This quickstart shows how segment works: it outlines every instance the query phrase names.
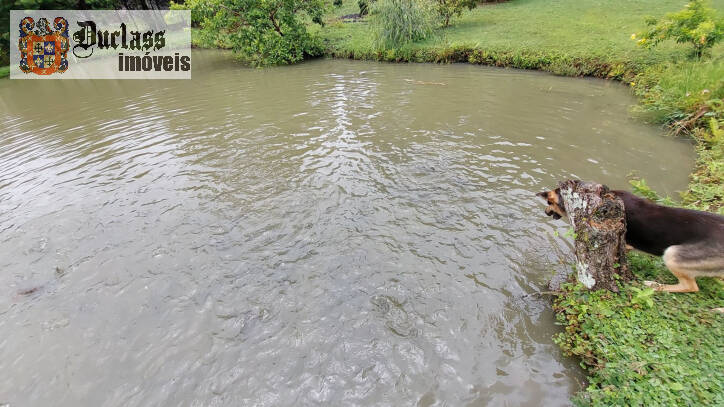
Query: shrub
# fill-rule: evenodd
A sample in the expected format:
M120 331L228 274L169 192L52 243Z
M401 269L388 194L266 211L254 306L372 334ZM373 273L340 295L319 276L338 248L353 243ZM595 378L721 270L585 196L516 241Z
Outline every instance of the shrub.
M654 18L648 18L646 23L649 27L647 31L638 34L639 38L638 43L642 47L650 48L655 46L662 41L673 38L677 43L689 43L694 47L693 55L700 58L719 41L724 37L724 20L717 15L716 11L709 7L707 0L691 0L682 11L669 13L660 21ZM637 38L636 33L631 38Z
M308 32L304 17L310 18L313 22L321 25L324 8L323 0L282 0L271 2L264 0L188 0L181 6L192 10L192 18L200 19L202 37L207 39L225 35L234 50L245 60L256 66L286 64L298 62L309 56L321 55L322 48L318 40Z
M435 0L435 10L441 19L442 27L448 27L453 16L460 16L465 8L471 10L476 7L476 0Z
M377 48L382 49L389 49L398 48L408 43L425 39L431 35L435 24L433 14L428 4L418 0L380 0L373 9L372 27Z

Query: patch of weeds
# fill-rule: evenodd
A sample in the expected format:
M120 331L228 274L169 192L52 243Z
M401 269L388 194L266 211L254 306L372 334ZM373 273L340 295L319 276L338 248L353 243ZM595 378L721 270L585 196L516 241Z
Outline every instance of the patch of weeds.
M629 406L724 405L724 340L721 335L724 330L724 315L711 309L724 305L724 290L719 282L702 277L699 281L701 292L684 294L658 293L639 284L622 285L620 293L604 291L587 291L582 285L569 283L562 286L563 294L556 299L554 305L558 321L565 329L553 339L567 355L580 357L582 366L589 371L589 386L574 399L574 404L600 406L623 405ZM633 253L628 256L631 269L638 278L673 283L677 280L666 270L660 259L642 254Z

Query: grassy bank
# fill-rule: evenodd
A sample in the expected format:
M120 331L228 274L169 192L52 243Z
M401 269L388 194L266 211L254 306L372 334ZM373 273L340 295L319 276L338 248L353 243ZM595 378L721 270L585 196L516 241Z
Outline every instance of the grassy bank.
M700 292L684 294L654 293L638 284L621 285L621 293L615 294L607 291L589 292L573 284L566 285L553 304L559 321L565 328L555 339L564 352L580 358L581 365L589 371L589 386L573 400L579 405L612 406L724 406L724 345L721 334L724 330L724 316L711 309L724 305L724 292L720 283L711 279L699 279ZM629 260L636 275L641 279L656 280L671 284L677 281L665 268L660 260L641 254L630 254Z
M622 0L599 1L591 0L515 0L507 3L480 6L455 21L453 26L439 31L431 38L399 49L382 52L375 49L366 22L344 23L333 17L357 12L356 1L348 1L331 16L320 33L326 44L328 54L340 57L394 61L429 62L469 62L529 69L539 69L562 74L604 77L619 77L640 72L645 66L685 58L686 48L672 43L664 43L653 52L638 48L629 36L642 28L644 19L648 15L681 9L683 0L644 0L633 2Z
M696 139L697 161L688 190L682 194L682 205L724 214L724 45L714 47L712 58L706 61L687 61L687 47L669 41L652 50L638 48L630 35L643 29L645 17L681 9L685 0L600 1L590 0L516 0L502 4L480 6L456 21L453 26L424 41L393 50L376 50L366 22L344 23L334 17L358 12L356 2L347 1L319 32L330 56L397 62L463 62L495 66L542 70L569 76L589 76L625 81L641 100L634 112L649 121L668 125L675 133ZM565 353L581 359L581 365L589 372L589 386L575 398L578 405L724 405L724 315L713 312L712 308L724 306L724 290L721 283L710 279L700 279L701 292L688 294L655 293L638 283L624 285L620 293L600 292L590 293L573 284L567 285L555 301L555 310L564 329L555 339ZM630 260L637 278L671 283L676 281L659 259L641 254L632 254ZM724 13L724 1L714 1L714 6Z
M10 67L8 66L3 66L1 67L0 68L0 78L8 77L10 73Z

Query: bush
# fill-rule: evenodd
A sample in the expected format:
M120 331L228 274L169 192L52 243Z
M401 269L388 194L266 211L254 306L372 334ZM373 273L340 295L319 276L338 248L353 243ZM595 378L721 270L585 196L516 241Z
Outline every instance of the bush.
M441 19L442 27L448 27L453 16L460 16L465 8L471 10L476 7L476 0L436 0L435 5L435 10Z
M256 66L287 64L298 62L309 56L321 55L322 49L319 40L308 32L305 17L310 18L313 22L321 25L324 8L323 0L282 0L271 2L264 0L187 0L183 6L174 5L175 9L182 7L192 10L192 19L200 20L202 39L208 40L223 35L241 58Z
M724 294L720 284L712 279L699 279L700 292L687 294L654 293L651 289L634 283L622 286L620 294L603 290L589 291L580 285L564 284L562 294L555 299L556 320L565 328L554 339L565 354L580 357L589 374L588 386L573 399L574 405L597 406L711 406L724 404L724 360L720 333L724 327L724 318L712 309L721 306ZM631 269L640 279L675 282L675 278L667 271L660 258L632 252L628 258Z
M694 48L692 55L700 58L719 41L724 37L724 19L718 17L716 11L709 7L707 0L691 0L685 7L685 9L675 13L669 13L660 21L654 18L648 18L646 22L650 28L646 31L637 35L641 37L637 42L642 47L650 48L655 46L662 41L673 38L677 43L690 43ZM632 38L637 38L636 33Z
M373 10L372 28L374 33L375 43L378 49L391 49L398 48L408 43L425 39L431 35L435 27L434 17L429 4L418 0L382 0L376 4Z

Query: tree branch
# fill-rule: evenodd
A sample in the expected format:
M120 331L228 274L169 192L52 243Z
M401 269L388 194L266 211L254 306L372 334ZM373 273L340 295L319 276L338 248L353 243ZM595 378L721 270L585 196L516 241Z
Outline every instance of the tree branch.
M240 20L240 25L245 26L251 26L242 15L242 14L222 4L218 4L218 6L224 9L233 15L239 18Z
M275 30L279 35L283 37L284 35L281 30L279 25L278 24L275 19L275 16L278 10L278 9L279 8L275 9L271 12L270 13L269 17L273 25Z

